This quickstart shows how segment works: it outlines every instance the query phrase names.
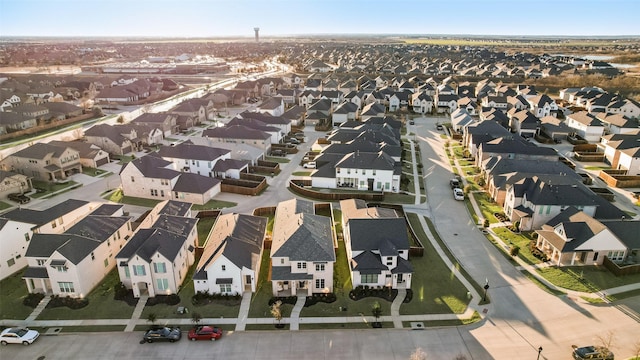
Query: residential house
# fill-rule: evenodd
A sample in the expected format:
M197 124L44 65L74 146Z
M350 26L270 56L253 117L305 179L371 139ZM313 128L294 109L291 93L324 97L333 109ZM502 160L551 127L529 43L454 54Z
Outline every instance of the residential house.
M283 97L270 97L264 101L259 105L257 110L262 113L266 113L272 116L277 117L281 116L284 112L285 107Z
M411 288L411 280L413 268L409 260L409 238L405 219L397 216L392 209L377 208L368 208L363 200L349 199L340 202L343 217L342 221L344 234L344 239L353 287L361 286L399 288Z
M299 294L310 296L315 293L333 293L333 270L336 259L335 248L337 244L330 217L316 215L314 202L298 199L292 199L278 203L276 209L272 235L272 242L270 254L271 260L271 272L272 292L274 296L295 296Z
M552 116L546 116L540 119L540 132L544 134L550 138L557 141L559 140L566 139L573 130L567 126L565 122Z
M545 223L540 230L536 230L537 235L536 247L547 255L551 264L558 266L602 265L605 257L615 262L620 263L630 256L632 246L640 247L637 234L640 229L640 221L613 221L601 222L595 219L587 213L574 207L569 207Z
M615 114L605 113L597 113L596 116L602 123L605 127L605 133L610 134L632 134L637 132L639 128L637 122L633 120L626 116L619 113Z
M35 143L35 144L9 155L0 163L2 170L16 172L33 178L42 181L51 181L62 180L73 174L82 172L82 166L80 163L80 156L78 152L70 147L63 147L42 143Z
M355 120L358 116L358 108L357 104L349 101L345 101L337 106L331 115L334 126L338 126L343 123L351 120Z
M40 233L45 234L58 234L64 232L80 219L89 213L94 205L85 201L69 199L45 210L36 210L21 208L15 209L4 214L0 215L0 252L0 280L5 278L28 265L25 254L30 241L34 234Z
M385 117L386 109L384 105L374 102L368 104L364 106L360 114L361 120L362 122L366 122L369 119L375 117Z
M527 101L532 112L536 117L541 118L545 116L557 116L558 106L555 101L548 96L544 94L539 95L527 98Z
M123 156L138 150L136 139L139 137L135 128L130 126L116 126L105 124L97 124L84 131L84 137L87 142L96 146L109 154Z
M80 157L80 164L86 168L97 168L110 162L109 154L101 149L97 146L90 143L77 140L73 141L50 141L49 144L56 146L63 147L67 146L70 147L78 152Z
M145 113L132 120L132 123L137 124L147 125L147 126L160 128L163 132L165 137L169 137L171 134L178 133L180 129L177 120L178 116L174 114L162 113Z
M175 166L172 162L163 159L157 154L152 153L124 164L120 172L121 185L124 195L159 200L175 199L201 205L205 204L220 192L220 180L212 177L190 173L186 173L174 170Z
M248 161L242 160L235 160L231 158L231 150L225 149L193 144L190 140L173 146L167 146L161 147L158 151L158 155L164 159L171 162L175 171L187 172L210 177L227 178L240 179L240 173L248 171Z
M9 171L0 170L0 198L6 199L9 194L16 193L22 193L27 192L32 189L32 185L31 178L28 176Z
M438 113L451 113L458 107L457 101L459 100L459 96L456 94L444 94L438 93L435 98L435 102L437 109L436 107Z
M166 209L171 202L161 202L153 209L158 215L150 227L139 227L133 236L116 256L119 277L124 286L133 290L133 295L137 298L146 294L150 296L176 294L183 285L190 267L195 261L194 251L198 241L197 223L198 219L176 215L156 209Z
M538 134L540 127L540 119L528 110L515 111L515 108L510 110L507 115L510 117L510 126L511 130L519 135L524 138L530 138L534 137Z
M605 127L601 121L596 116L585 111L581 111L579 112L567 115L565 122L568 127L572 129L573 133L590 142L599 142L604 132Z
M431 113L433 109L433 98L424 91L423 91L413 93L411 100L411 105L414 112L421 114Z
M559 155L555 149L548 147L540 147L523 139L522 137L512 135L510 136L502 137L481 143L478 147L478 154L476 158L476 166L480 166L485 159L494 156L503 156L510 159L536 159L553 161L557 161Z
M486 108L495 108L503 111L506 112L509 104L507 100L507 97L503 96L487 96L483 98L482 97L481 105Z
M125 216L117 216L112 213L105 215L88 215L61 234L48 234L40 233L34 234L28 246L25 256L28 266L23 275L29 293L41 293L78 298L82 298L88 295L116 265L114 255L125 245L132 234L132 229L130 218ZM121 214L121 210L115 210Z
M271 148L271 135L263 131L253 129L249 127L241 125L233 125L229 126L212 128L204 130L202 136L210 138L212 141L222 143L245 144L255 147L262 150L267 154Z
M604 154L606 162L610 164L613 169L627 171L626 175L640 175L640 129L634 133L622 134L611 134L603 136L598 146Z
M255 292L260 274L261 261L264 249L263 245L266 233L266 228L268 219L263 217L233 213L219 215L205 242L202 255L194 273L193 279L195 292L205 292L211 294L241 294L247 291Z
M451 120L452 129L456 132L462 132L463 128L471 124L475 121L467 111L466 109L462 108L458 108L452 112L450 116Z
M10 112L0 111L0 135L22 130L31 128L37 126L37 121L35 117L29 116L25 116L21 114Z

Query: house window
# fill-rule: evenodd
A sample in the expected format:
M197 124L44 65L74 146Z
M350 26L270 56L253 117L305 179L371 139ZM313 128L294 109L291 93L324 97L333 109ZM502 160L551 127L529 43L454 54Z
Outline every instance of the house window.
M378 281L378 274L361 274L361 283L377 283Z
M59 288L61 293L74 293L75 291L74 286L72 282L58 282Z
M7 260L7 265L10 267L14 265L15 265L15 259L11 258L12 259Z
M95 260L95 256L94 252L91 252L91 260Z
M57 225L55 221L55 219L51 224L51 226L54 230L57 226Z
M135 182L135 180L134 176L131 176L131 182Z
M393 258L391 257L387 257L386 261L386 265L389 266L391 266L393 263Z
M226 265L221 265L221 270L224 271L226 270Z
M44 266L47 260L45 259L37 259L37 265L40 266Z
M372 171L372 175L375 176L376 174L376 169L373 169Z
M547 216L549 213L550 215L551 207L553 206L549 205L548 204L546 211Z
M284 261L285 262L283 258L281 258L280 261L281 266L283 263L284 265Z
M161 179L161 185L168 185L168 181L165 179Z
M67 272L68 268L65 266L53 266L54 270L55 269L59 272Z
M336 173L340 174L338 173L340 173L340 168L336 168Z
M156 189L152 189L150 190L151 196L157 196L157 194L158 194Z
M168 279L156 279L157 289L160 290L167 290L168 288Z
M164 190L161 190L160 192L160 196L162 197L166 196L164 194Z
M315 282L315 288L318 289L324 289L325 287L325 279L316 279Z
M376 187L376 189L380 189L382 187L382 183L379 181L378 180Z
M624 251L609 251L607 255L608 258L613 261L620 261L624 259Z
M154 272L157 273L166 273L166 266L164 262L160 262L162 263L153 263L154 268Z
M31 240L30 239L29 233L25 233L24 235L25 239L27 242Z
M128 267L124 267L124 270L125 278L130 278L130 271Z
M104 260L104 267L108 267L109 263L109 262L108 258Z
M220 284L220 292L223 293L231 293L231 284Z
M316 272L324 272L325 270L325 264L316 264L315 267Z
M134 275L137 276L142 276L146 275L146 273L144 265L134 265L133 267Z
M306 262L298 262L297 265L297 269L306 269Z

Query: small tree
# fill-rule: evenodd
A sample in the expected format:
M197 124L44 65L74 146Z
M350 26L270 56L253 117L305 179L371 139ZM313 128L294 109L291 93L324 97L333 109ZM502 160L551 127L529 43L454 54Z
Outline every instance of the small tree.
M104 115L103 111L101 107L96 105L97 106L93 106L92 110L92 114L96 117L100 117Z
M380 303L377 300L373 305L371 311L375 319L374 327L380 327L379 319L382 314L382 311Z
M281 307L282 303L281 299L276 301L271 306L270 312L271 314L278 323L277 326L281 325L282 315Z
M157 320L157 316L156 314L152 312L153 313L149 313L147 317L147 321L151 323L151 325L155 325L155 323Z
M196 326L199 324L202 319L202 315L201 314L197 312L193 312L191 316L191 320L194 324Z

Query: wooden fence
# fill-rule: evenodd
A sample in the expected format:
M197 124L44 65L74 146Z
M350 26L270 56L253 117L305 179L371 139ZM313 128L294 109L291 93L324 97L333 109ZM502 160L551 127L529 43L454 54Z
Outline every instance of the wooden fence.
M609 169L607 170L601 170L598 176L610 187L625 188L631 188L640 187L640 176L636 175L626 175L627 171L625 170L617 170Z
M266 189L267 185L266 179L263 178L261 182L247 180L235 179L223 179L221 185L221 191L226 192L253 196L257 195L265 189Z
M322 192L307 188L304 186L310 186L311 184L310 180L291 180L289 184L291 191L300 195L314 199L325 201L338 201L346 199L361 199L367 201L384 201L384 193L354 192L341 192L337 193L329 192Z
M605 256L603 263L603 266L613 273L614 275L618 276L622 276L636 274L640 273L640 264L625 265L621 266L612 261L607 257Z

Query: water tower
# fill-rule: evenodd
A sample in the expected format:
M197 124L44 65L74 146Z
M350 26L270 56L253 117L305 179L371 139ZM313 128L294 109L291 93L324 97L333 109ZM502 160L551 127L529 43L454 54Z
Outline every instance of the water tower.
M255 35L255 41L258 42L259 42L259 32L260 28L259 27L255 27L254 29Z

